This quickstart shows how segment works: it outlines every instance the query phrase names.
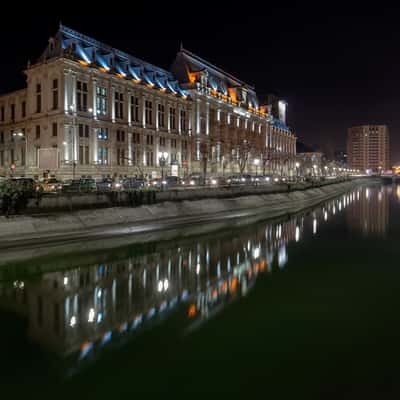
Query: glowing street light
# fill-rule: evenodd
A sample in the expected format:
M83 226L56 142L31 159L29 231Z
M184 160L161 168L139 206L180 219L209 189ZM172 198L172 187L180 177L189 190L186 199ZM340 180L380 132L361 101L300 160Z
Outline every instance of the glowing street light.
M254 159L254 160L253 162L256 167L256 177L258 174L258 166L260 162L260 159Z

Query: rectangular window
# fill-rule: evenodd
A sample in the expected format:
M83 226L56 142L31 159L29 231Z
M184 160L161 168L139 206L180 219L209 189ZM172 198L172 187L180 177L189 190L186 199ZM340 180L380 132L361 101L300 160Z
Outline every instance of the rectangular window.
M147 151L146 154L146 165L148 166L152 166L154 165L153 160L153 152L151 151Z
M153 145L153 135L147 135L146 137L146 141L147 145Z
M98 147L98 163L101 164L108 164L108 148L106 147Z
M177 144L177 140L175 139L171 139L171 147L176 148Z
M11 120L14 121L15 121L15 104L11 104L10 108Z
M165 106L162 104L158 104L158 125L160 128L164 128L165 126Z
M0 150L0 166L4 166L4 150Z
M87 166L89 163L89 146L85 146L85 162Z
M89 146L81 145L79 147L79 164L84 165L88 165L89 163Z
M97 86L96 89L96 100L97 114L102 116L107 115L107 88L99 86Z
M21 117L24 118L26 117L26 103L24 100L21 104Z
M36 87L36 113L40 113L41 111L41 84L37 84Z
M78 111L81 111L86 112L87 110L88 87L87 82L77 81L77 90L76 94L77 98L77 107Z
M5 109L3 105L0 110L1 117L0 115L1 121L4 121L5 117Z
M152 125L153 121L152 115L152 111L153 105L152 101L146 100L145 103L145 123L148 125Z
M139 98L135 96L131 96L131 118L133 122L139 122Z
M52 135L53 137L57 137L58 133L58 127L56 122L52 124Z
M140 134L138 133L133 133L132 138L134 144L140 144Z
M186 112L185 110L181 110L180 113L180 128L181 132L185 132L186 130Z
M15 154L14 149L11 149L10 152L10 159L11 163L15 163Z
M119 119L123 119L123 93L115 92L115 117Z
M24 166L25 166L25 148L21 148L21 165Z
M56 79L53 80L52 91L52 98L53 104L52 106L53 110L58 109L58 80Z
M165 146L166 141L165 137L160 137L160 146Z
M0 143L4 143L4 132L0 132Z
M120 130L117 130L117 141L120 142L124 142L125 140L125 132Z
M39 152L40 146L35 146L35 155L34 153L35 159L35 163L36 167L38 165L39 157Z
M125 163L125 150L123 149L117 149L117 165L124 165Z
M175 108L171 107L170 106L169 112L170 124L170 128L171 130L175 130L176 128L176 112Z
M97 131L97 136L99 140L107 140L109 139L108 128L98 128Z
M36 137L37 140L40 139L41 129L40 125L37 125L35 129Z

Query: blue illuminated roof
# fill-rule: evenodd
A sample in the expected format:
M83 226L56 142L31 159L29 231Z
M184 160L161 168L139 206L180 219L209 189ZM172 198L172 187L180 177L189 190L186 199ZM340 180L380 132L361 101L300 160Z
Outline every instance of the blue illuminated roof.
M78 59L90 64L102 67L107 71L112 71L121 75L129 79L140 80L161 89L166 89L173 93L178 93L185 97L189 94L181 88L178 82L170 72L103 43L63 25L60 25L59 30L55 38L55 44L52 48L48 47L39 61L49 58L64 55L69 52Z
M275 128L283 130L287 132L290 132L290 128L285 125L282 121L276 118L274 118L272 124Z

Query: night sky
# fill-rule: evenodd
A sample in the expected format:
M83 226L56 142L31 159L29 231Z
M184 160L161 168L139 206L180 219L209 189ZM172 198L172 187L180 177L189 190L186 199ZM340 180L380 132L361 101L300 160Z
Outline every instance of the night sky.
M380 10L377 2L374 7L331 7L329 2L320 2L320 6L307 6L303 3L297 7L283 8L269 5L268 13L252 5L246 15L246 8L212 9L199 2L178 11L174 7L136 6L133 12L119 8L119 15L80 14L76 16L34 16L30 18L3 14L0 29L2 40L0 70L2 78L0 88L1 93L23 87L24 79L22 72L28 59L35 60L46 46L48 38L55 34L60 20L65 25L161 67L169 68L182 40L184 47L255 87L258 94L276 93L289 103L288 114L289 123L301 141L319 146L329 154L336 150L344 150L347 127L367 123L388 124L391 132L391 154L393 162L400 161L400 141L398 133L400 129L399 105L400 99L400 65L399 48L400 38L400 9L387 8Z

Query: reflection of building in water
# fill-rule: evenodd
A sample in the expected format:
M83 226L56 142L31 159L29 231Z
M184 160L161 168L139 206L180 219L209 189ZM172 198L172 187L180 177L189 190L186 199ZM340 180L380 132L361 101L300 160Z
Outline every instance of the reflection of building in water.
M169 249L165 244L158 245L156 250L149 254L139 255L120 261L43 274L40 280L0 284L0 300L2 305L14 309L29 320L29 336L44 348L65 356L75 352L83 357L95 351L107 342L132 332L175 309L181 307L186 310L189 322L204 320L215 308L234 296L245 295L252 286L258 273L272 270L272 260L276 259L282 269L287 260L286 243L294 239L296 224L300 223L293 220L243 229L233 237L219 236Z
M347 214L348 222L350 229L361 232L365 235L383 236L386 232L389 220L389 198L388 187L383 186L378 188L362 188L358 189L357 194L358 204L354 207L350 207Z
M43 274L40 279L0 283L0 303L5 307L13 309L28 320L29 336L44 348L63 356L72 355L82 358L89 358L109 342L117 341L130 335L166 316L174 310L186 313L187 330L194 328L235 298L245 295L254 284L259 272L272 272L274 261L279 268L284 268L288 260L287 244L291 241L298 241L303 238L305 227L315 234L318 220L318 227L329 217L347 206L356 197L353 193L339 200L334 200L313 211L308 222L302 215L293 217L289 220L266 224L253 225L230 234L223 233L200 239L196 242L191 239L175 242L174 247L167 243L161 243L145 254L135 255L123 260Z

